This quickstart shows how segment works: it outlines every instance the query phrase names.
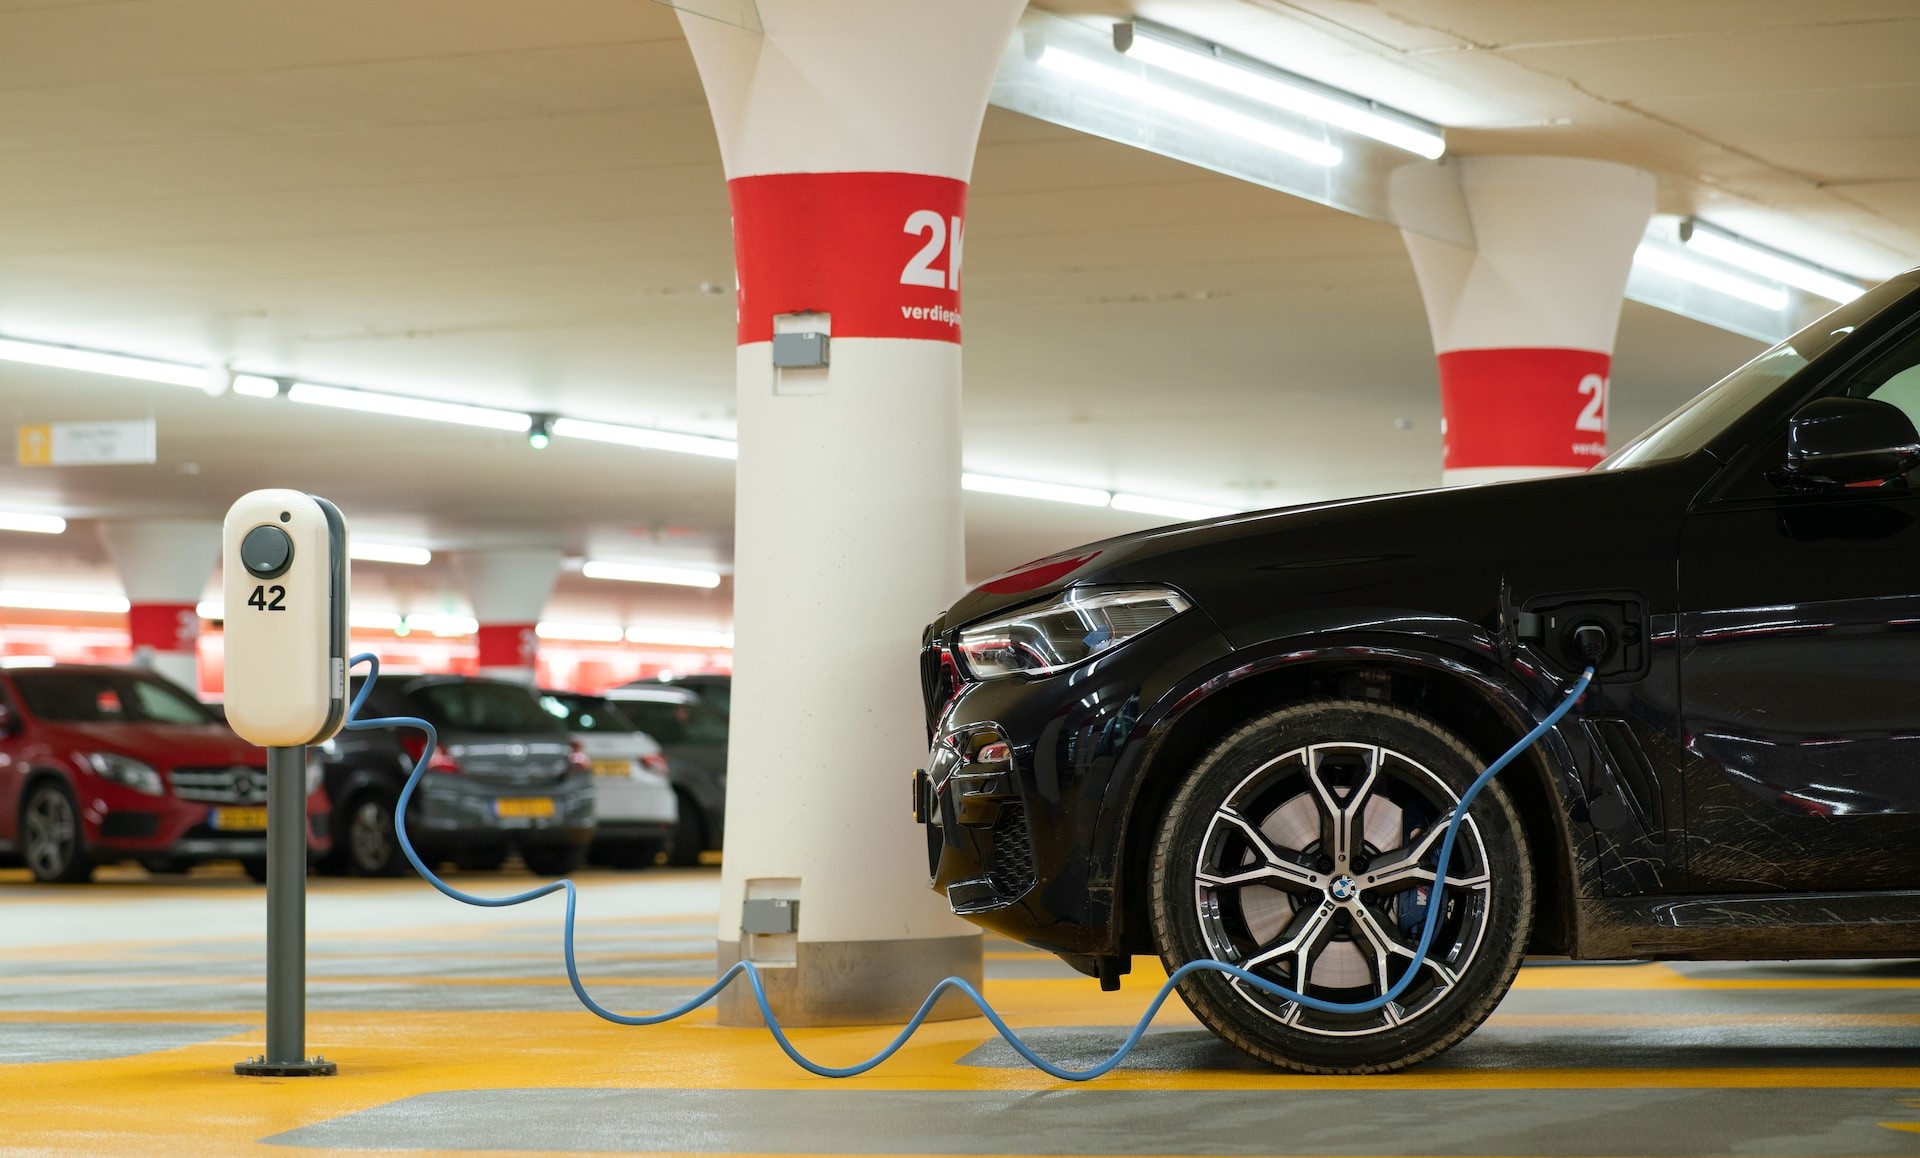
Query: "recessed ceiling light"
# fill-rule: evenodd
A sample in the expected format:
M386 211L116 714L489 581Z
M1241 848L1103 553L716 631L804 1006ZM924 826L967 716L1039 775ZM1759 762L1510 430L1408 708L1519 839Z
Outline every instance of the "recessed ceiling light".
M208 372L205 365L189 365L129 355L19 339L0 338L0 360L74 370L142 381L204 389Z
M626 425L556 416L551 422L551 433L556 436L735 460L738 455L737 443L730 440Z
M1634 264L1681 279L1773 311L1784 310L1788 301L1787 291L1780 286L1761 283L1695 259L1685 254L1644 242L1635 253Z
M409 565L425 565L431 562L433 553L427 548L376 543L353 540L349 547L350 558L357 560Z
M1035 64L1083 83L1150 104L1160 111L1293 155L1316 166L1329 167L1339 164L1344 154L1340 149L1202 99L1144 79L1129 71L1103 64L1081 55L1050 46L1042 51Z
M1116 510L1188 520L1211 518L1238 513L1234 508L1124 493L1115 493L1110 506Z
M51 515L0 511L0 531L8 531L47 534L61 534L67 529L67 523L64 518Z
M531 417L526 413L373 391L296 382L287 391L288 400L299 403L524 433L531 426Z
M1747 240L1696 219L1680 222L1679 235L1686 248L1737 267L1799 288L1839 303L1850 302L1866 291L1860 284L1824 268Z
M1269 106L1326 123L1432 160L1445 153L1445 135L1440 127L1220 47L1149 22L1137 20L1115 26L1115 45L1129 57Z
M0 590L0 607L104 613L125 613L129 608L129 601L123 596L116 595L61 592L15 591Z
M1103 507L1109 505L1112 496L1105 490L998 476L969 473L963 473L961 483L963 490L1035 499L1092 507Z
M668 566L599 560L586 560L580 571L586 578L670 585L710 589L719 586L721 575L715 571Z

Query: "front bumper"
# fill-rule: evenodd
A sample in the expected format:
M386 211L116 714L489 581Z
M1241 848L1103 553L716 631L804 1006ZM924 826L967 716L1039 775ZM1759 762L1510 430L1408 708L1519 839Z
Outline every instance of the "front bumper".
M189 860L250 859L266 855L265 829L221 827L215 820L222 807L252 811L264 808L264 800L245 798L233 805L213 805L174 796L151 797L115 783L90 783L79 788L83 840L91 856L104 860L134 857ZM321 856L331 848L331 819L327 797L318 791L306 798L308 855Z
M1121 801L1109 791L1139 764L1139 756L1191 676L1231 653L1229 646L1205 614L1195 609L1086 664L1047 677L965 682L943 652L944 639L932 637L922 667L933 738L927 765L913 777L913 814L926 828L930 880L956 913L981 926L1073 959L1112 952L1115 863L1097 850L1108 845Z

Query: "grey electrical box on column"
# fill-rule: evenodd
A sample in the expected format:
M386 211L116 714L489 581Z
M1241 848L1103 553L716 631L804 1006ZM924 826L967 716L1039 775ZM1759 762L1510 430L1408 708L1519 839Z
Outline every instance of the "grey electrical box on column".
M305 1053L305 902L307 859L307 796L306 746L330 740L347 721L348 534L344 519L332 503L296 490L270 489L248 493L231 506L222 529L226 711L228 724L244 739L268 750L266 1050L233 1067L242 1076L278 1077L327 1076L337 1072L337 1064Z

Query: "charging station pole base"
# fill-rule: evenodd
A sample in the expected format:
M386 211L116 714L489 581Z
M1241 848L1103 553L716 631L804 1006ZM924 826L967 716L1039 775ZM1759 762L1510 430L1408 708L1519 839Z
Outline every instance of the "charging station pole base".
M305 915L307 862L306 747L268 747L267 922L267 967L266 1054L235 1065L234 1072L242 1076L269 1077L333 1076L338 1064L305 1054Z

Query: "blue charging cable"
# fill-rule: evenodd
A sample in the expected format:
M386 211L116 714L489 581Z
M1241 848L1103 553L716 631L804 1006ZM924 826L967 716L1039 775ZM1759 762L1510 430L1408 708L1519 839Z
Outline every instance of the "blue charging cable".
M1203 970L1226 974L1275 997L1335 1015L1376 1011L1399 997L1410 986L1428 954L1439 924L1446 876L1457 833L1474 799L1493 777L1552 728L1569 712L1591 683L1595 669L1589 665L1560 702L1544 719L1482 772L1463 793L1450 814L1437 857L1434 883L1418 948L1399 981L1378 997L1357 1003L1332 1002L1299 993L1233 965L1213 959L1191 960L1168 976L1133 1029L1110 1058L1089 1068L1076 1070L1053 1064L1030 1048L967 980L950 976L937 984L899 1034L884 1048L866 1060L844 1067L825 1066L802 1055L775 1019L758 968L744 960L733 965L701 993L673 1009L653 1014L624 1014L602 1007L587 991L579 975L575 949L577 888L570 878L504 897L481 897L447 885L418 855L407 833L405 813L438 742L434 725L417 717L357 718L378 676L378 658L369 652L354 656L349 665L370 664L369 677L352 701L345 726L349 731L402 726L423 732L427 738L396 804L395 830L406 858L427 882L446 896L469 905L491 908L515 906L564 890L566 897L563 946L567 975L575 995L591 1013L617 1025L646 1026L675 1020L709 1003L739 976L745 974L768 1030L784 1053L801 1068L825 1078L848 1078L870 1071L897 1053L928 1018L940 997L950 989L966 996L1014 1050L1035 1067L1057 1079L1083 1082L1107 1074L1131 1053L1180 981Z

